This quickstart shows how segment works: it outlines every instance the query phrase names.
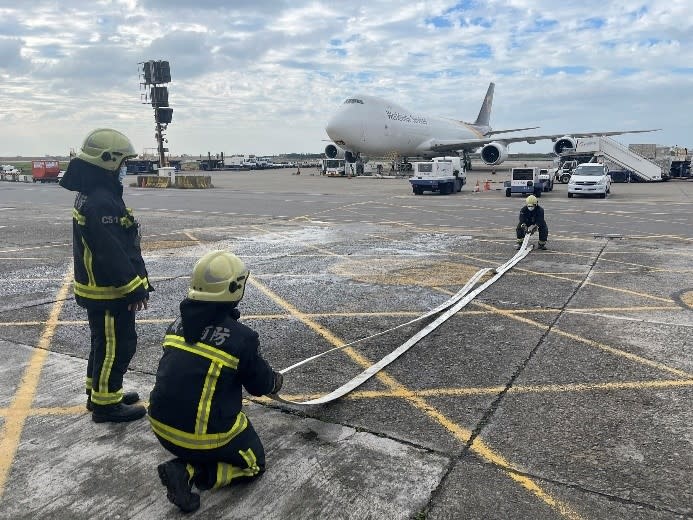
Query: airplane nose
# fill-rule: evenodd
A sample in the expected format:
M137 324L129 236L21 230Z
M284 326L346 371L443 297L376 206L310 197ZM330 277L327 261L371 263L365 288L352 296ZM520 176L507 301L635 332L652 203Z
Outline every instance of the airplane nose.
M327 123L325 130L329 137L333 140L339 140L341 134L340 130L343 130L343 123L339 113L331 117Z
M329 137L335 142L340 141L347 143L357 141L359 140L358 129L359 126L352 116L343 112L339 112L330 118L325 129Z

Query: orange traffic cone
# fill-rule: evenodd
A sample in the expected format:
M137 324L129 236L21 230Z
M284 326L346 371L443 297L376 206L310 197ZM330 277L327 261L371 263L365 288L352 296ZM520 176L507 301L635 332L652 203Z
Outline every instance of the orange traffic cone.
M491 187L490 185L490 181L488 180L486 180L483 187L484 191L490 191Z
M477 179L476 185L474 191L475 193L480 191L480 187L479 182Z

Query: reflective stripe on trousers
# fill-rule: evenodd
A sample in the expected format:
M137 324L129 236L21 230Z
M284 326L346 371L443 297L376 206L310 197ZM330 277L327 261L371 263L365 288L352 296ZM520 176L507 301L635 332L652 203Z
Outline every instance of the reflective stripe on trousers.
M87 310L91 334L91 346L87 369L86 389L91 391L91 400L94 405L103 405L116 404L122 401L122 385L123 377L135 352L137 339L135 328L135 312L126 310L120 311Z

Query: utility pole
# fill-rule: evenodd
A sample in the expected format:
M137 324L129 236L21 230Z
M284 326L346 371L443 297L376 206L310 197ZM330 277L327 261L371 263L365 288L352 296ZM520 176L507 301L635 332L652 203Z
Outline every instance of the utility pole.
M164 139L162 125L159 120L159 112L155 107L155 122L156 126L155 131L155 135L157 139L158 153L159 155L160 167L164 167L167 166L166 161L164 143Z
M168 143L164 133L168 125L172 120L173 109L169 108L168 97L168 90L166 84L171 82L170 66L168 61L158 61L151 60L140 63L142 70L140 76L144 81L140 83L140 88L144 87L145 91L141 96L144 104L149 104L153 107L155 120L155 138L157 142L157 148L159 159L159 167L167 167L167 162L165 153L169 151L164 143Z

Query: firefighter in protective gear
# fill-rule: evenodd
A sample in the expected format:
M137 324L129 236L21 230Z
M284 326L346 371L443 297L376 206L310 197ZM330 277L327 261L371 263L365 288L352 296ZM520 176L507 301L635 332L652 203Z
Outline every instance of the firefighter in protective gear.
M86 376L87 409L93 411L92 420L96 422L125 422L138 419L147 414L144 406L133 404L140 400L135 392L122 392L123 377L136 350L135 312L146 308L151 288L140 247L139 225L122 199L123 188L119 176L125 160L137 155L129 139L120 132L110 129L96 129L88 134L77 157L72 159L60 183L62 187L77 193L72 211L73 223L74 289L76 303L86 309L91 333L91 345Z
M528 229L531 235L538 229L539 233L538 249L546 250L546 242L548 238L548 227L545 221L543 208L539 207L537 197L533 195L529 195L526 199L526 203L520 211L519 218L519 222L516 228L517 245L515 249L520 249Z
M282 386L283 376L272 369L259 352L258 333L239 322L240 315L237 306L243 297L249 273L243 262L237 256L225 251L213 251L200 258L194 267L187 297L180 303L180 316L168 327L163 344L163 355L159 363L155 384L150 396L149 417L152 429L162 446L177 457L158 466L159 477L167 490L168 499L186 513L199 509L199 494L192 491L193 485L200 490L223 487L239 481L253 479L265 470L265 455L263 446L251 423L242 410L242 388L256 396L277 393Z

